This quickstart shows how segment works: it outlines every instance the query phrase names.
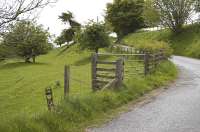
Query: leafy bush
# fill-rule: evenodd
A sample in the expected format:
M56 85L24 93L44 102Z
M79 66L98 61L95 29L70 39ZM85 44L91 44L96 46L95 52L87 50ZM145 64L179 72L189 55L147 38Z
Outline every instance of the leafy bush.
M8 47L12 52L14 54L25 59L26 62L30 62L31 57L32 58L34 63L35 61L35 59L38 55L45 54L47 53L50 48L51 50L51 45L52 44L48 43L49 33L40 26L36 25L36 24L29 21L21 21L11 26L9 32L8 32L4 35L3 36L3 40L2 44Z
M107 5L106 16L106 22L108 22L112 27L114 32L116 32L119 40L123 38L124 36L141 28L144 27L143 13L144 5L144 0L114 0L114 2Z
M105 25L101 23L96 23L92 21L88 23L84 28L85 29L80 30L80 32L76 34L77 41L80 43L80 46L82 49L86 49L95 50L96 54L98 52L99 48L102 48L107 47L111 44L109 36L107 31L106 30Z

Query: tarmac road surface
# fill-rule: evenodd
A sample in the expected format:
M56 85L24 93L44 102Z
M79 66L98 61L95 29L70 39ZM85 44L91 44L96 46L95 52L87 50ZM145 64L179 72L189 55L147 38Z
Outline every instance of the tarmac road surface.
M108 123L104 125L100 128L94 128L89 130L89 132L200 132L200 60L193 59L177 56L173 56L172 60L178 67L180 70L180 74L178 79L174 84L169 86L169 88L157 96L157 97L146 104L135 108L135 107L131 108L130 112L122 114L122 115Z

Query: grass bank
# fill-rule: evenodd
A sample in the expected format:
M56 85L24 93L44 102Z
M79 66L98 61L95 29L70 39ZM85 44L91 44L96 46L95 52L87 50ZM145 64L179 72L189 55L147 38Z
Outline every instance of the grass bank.
M180 34L174 34L172 33L168 30L154 31L144 32L140 32L128 35L129 36L125 37L124 42L132 46L139 47L149 47L155 49L158 47L160 47L169 48L165 45L167 44L171 47L173 48L175 56L176 55L187 56L189 57L200 58L200 34L200 24L195 24L193 25L185 26L183 30Z

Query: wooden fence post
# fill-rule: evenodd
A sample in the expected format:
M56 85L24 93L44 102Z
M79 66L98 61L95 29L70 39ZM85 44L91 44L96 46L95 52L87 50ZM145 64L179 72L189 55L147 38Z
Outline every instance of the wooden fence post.
M51 111L54 109L53 95L53 92L50 86L49 88L47 88L45 89L45 93L46 97L48 110Z
M123 72L124 74L123 68L124 70L123 65L123 59L119 59L118 61L117 59L116 66L116 87L120 87L122 85L123 81Z
M144 71L145 77L149 72L149 54L147 53L145 53L144 58Z
M95 52L94 54L92 54L91 66L92 74L92 90L95 92L97 89L97 62L98 56Z
M66 66L65 64L64 71L64 96L65 98L68 94L69 96L69 90L70 86L69 82L70 84L70 66Z

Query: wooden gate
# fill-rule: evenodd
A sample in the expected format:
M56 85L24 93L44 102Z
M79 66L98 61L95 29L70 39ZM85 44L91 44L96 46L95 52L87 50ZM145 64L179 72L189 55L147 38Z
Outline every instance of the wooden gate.
M99 59L99 56L102 54L93 54L92 57L92 87L93 91L95 91L111 87L120 87L122 84L124 71L123 64L123 60L124 59L120 58L115 61L103 61Z

